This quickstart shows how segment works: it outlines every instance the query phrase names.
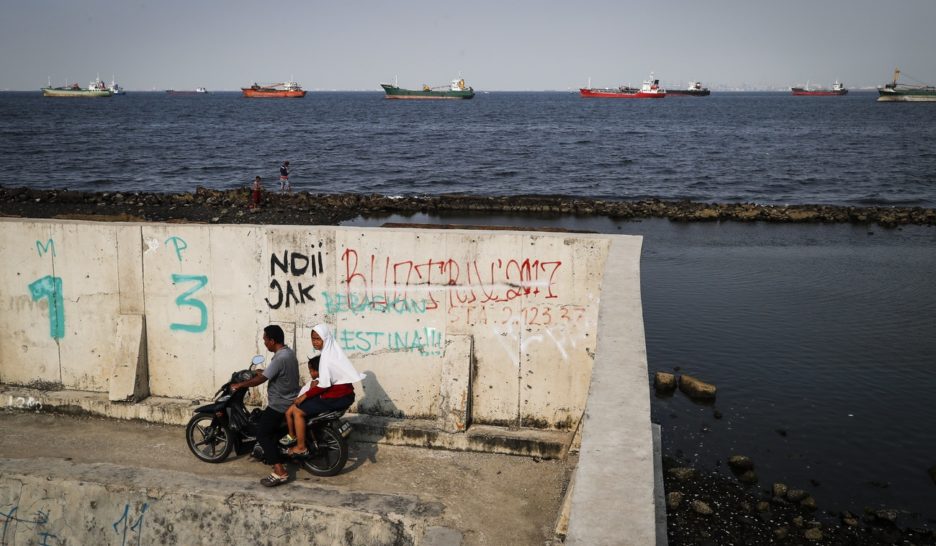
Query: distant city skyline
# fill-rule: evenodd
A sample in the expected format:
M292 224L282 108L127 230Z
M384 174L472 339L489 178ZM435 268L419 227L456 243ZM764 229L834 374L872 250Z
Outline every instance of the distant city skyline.
M440 85L460 76L478 91L570 90L590 83L599 87L639 83L652 73L668 87L681 87L696 79L712 89L782 90L805 83L829 87L837 79L853 89L873 88L889 81L896 66L908 80L936 84L936 61L929 39L936 16L936 0L843 0L767 2L716 0L705 3L676 0L652 4L623 1L562 2L542 1L444 3L415 0L402 4L369 0L260 3L229 0L140 2L39 0L5 0L0 25L0 89L35 90L47 84L86 83L98 76L109 82L113 76L127 90L195 89L234 90L251 84L296 80L309 90L380 90L378 83L398 80L401 86Z

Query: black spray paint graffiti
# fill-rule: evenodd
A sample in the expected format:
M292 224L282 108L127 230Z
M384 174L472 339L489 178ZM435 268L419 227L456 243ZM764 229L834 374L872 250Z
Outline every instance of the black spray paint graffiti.
M282 305L288 308L292 305L304 304L316 300L311 291L315 288L315 277L324 273L322 251L307 255L299 252L282 251L282 257L275 253L271 253L270 264L270 275L272 279L269 286L274 296L273 301L269 298L265 299L270 309L279 309ZM286 276L285 285L276 277L278 273Z

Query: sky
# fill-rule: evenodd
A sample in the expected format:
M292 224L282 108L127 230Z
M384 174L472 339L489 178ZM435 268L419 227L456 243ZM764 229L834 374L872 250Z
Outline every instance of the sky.
M55 85L114 77L128 90L194 89L235 90L254 82L271 83L294 79L308 90L380 90L378 83L397 81L403 87L444 84L460 75L476 90L570 90L591 82L593 86L637 85L652 73L670 88L697 80L714 89L784 89L801 83L829 86L838 79L850 88L873 87L889 82L896 67L910 80L936 85L936 0L679 0L647 1L415 0L244 1L238 0L0 0L0 89L36 90L51 81Z

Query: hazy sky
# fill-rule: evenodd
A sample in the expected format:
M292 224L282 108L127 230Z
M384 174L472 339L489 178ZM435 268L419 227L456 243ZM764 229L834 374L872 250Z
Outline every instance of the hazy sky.
M595 86L638 84L652 72L671 87L697 79L712 87L784 88L807 81L828 86L837 78L851 88L884 84L896 67L920 82L936 84L936 0L714 0L610 1L413 0L247 1L233 0L0 0L0 89L30 90L74 80L84 85L98 74L108 82L113 74L129 90L184 89L234 90L253 82L270 83L294 78L307 89L379 90L378 83L397 78L401 86L440 85L461 74L476 90L563 90L583 86L589 77Z

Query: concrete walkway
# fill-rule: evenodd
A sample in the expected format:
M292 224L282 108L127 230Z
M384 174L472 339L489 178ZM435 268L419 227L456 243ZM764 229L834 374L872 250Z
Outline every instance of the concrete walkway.
M259 479L269 473L269 468L244 456L215 465L198 462L186 447L183 427L138 422L5 410L0 412L0 525L4 530L3 544L42 543L41 535L69 538L69 543L101 544L302 543L385 544L495 545L508 544L542 544L552 542L566 484L576 460L574 456L566 461L492 454L458 452L352 442L351 458L343 474L330 478L319 478L292 467L293 482L270 490L259 485Z

